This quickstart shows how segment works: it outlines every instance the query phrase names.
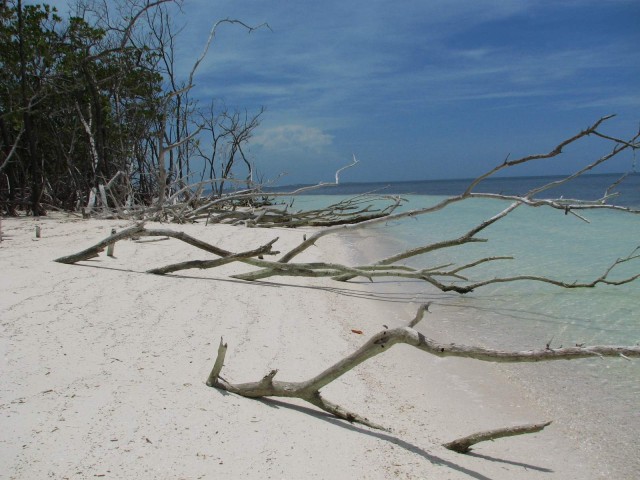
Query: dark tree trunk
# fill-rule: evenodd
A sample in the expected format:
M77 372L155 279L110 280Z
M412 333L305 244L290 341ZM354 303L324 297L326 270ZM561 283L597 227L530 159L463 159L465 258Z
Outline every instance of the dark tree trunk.
M34 216L46 215L45 211L40 204L43 187L43 178L41 165L38 159L37 152L37 147L32 122L32 114L28 97L27 92L26 59L24 48L24 38L22 8L22 1L18 0L18 30L21 84L21 90L23 114L23 119L25 131L25 136L27 144L28 164L30 172L31 185L30 200L30 205L31 211Z

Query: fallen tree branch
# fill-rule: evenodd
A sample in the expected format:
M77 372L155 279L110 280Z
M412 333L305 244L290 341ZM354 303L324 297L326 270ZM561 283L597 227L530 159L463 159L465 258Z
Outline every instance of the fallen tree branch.
M162 207L181 221L194 221L200 215L205 215L209 223L226 222L254 227L261 226L320 226L327 227L304 236L304 240L276 261L268 261L259 257L270 252L271 243L247 252L233 253L205 244L200 246L198 240L178 232L165 233L223 258L212 260L195 260L152 269L151 273L163 274L191 268L213 268L236 261L255 266L257 270L234 275L233 278L254 281L277 276L329 277L339 281L347 281L360 276L371 281L377 278L400 278L424 281L445 292L451 291L463 294L491 284L524 281L535 281L563 288L592 288L600 284L620 285L637 280L640 276L637 269L623 278L615 278L612 272L621 264L640 258L637 250L630 255L611 263L603 274L593 280L578 282L536 275L505 275L494 278L467 278L461 274L481 264L513 258L509 256L489 256L471 261L463 265L453 265L421 267L397 265L397 262L449 248L462 247L487 240L477 235L505 218L520 206L555 208L589 222L578 210L604 208L638 214L640 210L603 203L612 195L612 190L622 179L609 187L602 198L597 200L537 199L534 195L566 183L614 157L624 150L639 148L637 135L627 142L603 136L607 140L616 142L612 150L574 173L557 180L532 189L523 195L509 195L474 192L481 180L503 169L529 162L559 155L564 147L584 137L597 132L597 128L610 117L604 117L592 126L558 145L546 154L532 155L513 160L507 160L473 182L465 192L460 195L446 198L433 205L415 210L395 212L404 199L397 197L372 197L367 194L344 200L325 208L306 211L290 212L293 202L281 209L264 204L258 206L239 203L265 194L256 190L248 190L217 198L198 207L198 199L188 213L183 204ZM296 263L292 260L326 235L376 225L383 221L393 221L436 212L456 203L471 198L483 198L510 202L493 215L478 223L460 236L437 241L400 252L367 265L354 266L323 262L309 263ZM119 238L109 238L84 252L57 260L70 263L97 255L102 248ZM340 171L357 164L355 157L353 163L337 171L335 183L309 186L285 194L291 195L327 185L338 185ZM384 208L375 208L372 201L382 199L393 201ZM267 195L282 196L282 192Z
M244 259L268 254L273 255L279 253L271 251L272 246L278 239L277 237L266 244L252 250L234 254L226 255L219 259L209 260L193 260L154 269L148 270L147 273L157 274L161 275L171 273L182 270L196 268L202 269L213 268Z
M466 436L444 444L442 445L447 449L461 453L466 453L470 451L470 447L475 444L486 441L492 441L501 438L525 434L539 432L552 423L550 420L542 423L500 428L476 433Z
M640 273L619 279L611 279L610 275L618 265L640 259L640 246L629 255L618 259L606 268L603 274L594 280L583 282L567 282L543 276L527 275L494 278L472 282L460 273L484 263L514 259L510 256L496 256L482 258L460 266L446 265L424 268L418 268L402 265L387 265L385 260L372 265L349 266L328 262L293 263L265 260L262 256L279 254L272 249L278 237L254 249L238 253L231 252L198 239L183 232L163 229L146 229L142 223L112 235L92 246L78 253L56 259L60 263L72 264L95 257L107 247L127 238L147 236L174 238L222 258L207 260L192 260L150 269L146 272L160 275L193 268L204 269L215 268L235 262L239 262L259 268L259 270L231 275L232 278L248 281L256 281L275 276L293 276L315 278L327 277L340 281L346 281L360 276L373 282L374 278L400 278L424 281L445 292L451 291L462 294L471 292L478 288L493 284L523 281L541 282L568 289L583 288L593 288L600 284L613 285L620 285L632 282L640 278ZM483 241L473 237L476 232L489 225L496 219L514 208L514 203L499 214L457 239L434 244L434 248L443 248L460 244ZM405 257L411 256L409 252L405 252Z
M142 223L111 235L98 243L78 253L58 258L53 261L60 263L72 264L98 256L106 247L122 240L135 237L149 236L156 237L168 237L177 239L198 248L228 260L219 264L229 263L249 257L265 255L275 255L279 253L272 251L272 246L279 239L276 238L265 244L255 249L246 252L236 253L215 246L191 236L185 233L166 229L146 229ZM197 266L198 260L194 266L184 266L191 262L187 262L172 265L151 270L150 273L167 273L188 268L208 268Z
M228 211L223 208L241 202L253 202L257 198L266 198L291 197L322 188L339 186L341 172L360 163L353 154L353 161L349 164L338 169L335 173L335 182L321 182L314 185L304 186L288 192L274 191L264 192L260 186L214 198L192 209L183 219L193 221L204 216L210 223L212 215L221 215L226 218ZM385 208L378 210L379 214L370 214L361 219L360 215L368 211L355 212L348 216L348 222L344 219L324 219L320 217L332 214L335 210L344 210L346 205L354 200L346 200L314 212L299 212L289 219L287 210L277 212L274 208L271 212L275 214L275 221L281 226L306 226L310 225L309 221L314 220L318 221L317 226L340 225L344 223L357 223L375 218L380 218L389 214L401 203L397 197L378 196L377 199L393 199L393 204ZM248 222L255 222L261 216L262 212L255 215L250 209L235 213L236 216ZM309 218L300 221L296 220L295 216L304 216ZM269 222L265 220L260 222L269 226Z
M384 330L374 335L360 348L309 380L298 382L289 382L273 380L279 370L273 370L256 382L236 384L230 382L220 376L228 346L221 340L214 366L206 382L208 386L228 391L245 397L254 398L273 396L302 399L342 419L376 428L383 428L366 418L332 403L321 396L320 390L346 373L367 360L388 350L395 344L404 343L439 357L463 357L482 361L508 363L549 361L596 357L640 357L640 346L579 346L553 349L548 346L542 349L522 351L506 351L475 346L452 344L443 344L424 336L413 328L420 322L428 310L429 304L420 306L414 319L409 322L408 326ZM516 435L533 431L525 429L503 429L477 434L475 438L481 438L470 444L488 439L487 434L501 436Z
M143 223L129 228L112 235L92 246L75 254L61 257L54 260L55 262L67 264L73 264L78 262L96 257L110 245L122 240L136 236L139 236L144 229Z
M206 382L207 386L213 386L221 371L223 367L227 348L227 344L221 339L217 354L216 361L214 365Z
M639 246L629 256L618 259L606 268L603 274L593 280L581 282L568 282L543 276L529 275L521 275L505 277L499 277L473 282L460 275L460 272L485 263L501 260L510 260L514 257L506 256L485 257L461 266L453 266L449 265L441 267L420 269L407 266L383 265L378 264L352 267L333 263L284 263L280 261L262 261L252 260L244 262L262 268L255 271L240 274L232 275L233 278L249 281L254 281L276 276L330 277L339 281L345 281L358 277L363 277L371 281L375 278L399 278L421 280L426 282L445 292L451 291L462 294L469 293L479 288L492 284L525 281L544 283L567 289L586 288L594 288L600 284L613 285L623 285L634 281L640 278L640 273L615 280L609 277L618 265L640 259ZM455 283L442 280L447 279L460 280L468 283Z

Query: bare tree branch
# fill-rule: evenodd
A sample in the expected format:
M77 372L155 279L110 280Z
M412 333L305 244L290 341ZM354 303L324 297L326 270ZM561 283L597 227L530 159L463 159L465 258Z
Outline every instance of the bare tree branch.
M387 351L396 344L407 344L437 357L460 357L489 362L509 363L534 362L600 357L640 357L640 346L579 346L553 349L548 346L541 349L521 351L506 351L476 346L450 343L444 344L428 338L414 329L428 310L429 304L419 307L415 318L410 321L408 326L384 330L374 335L356 351L340 360L314 377L300 382L290 382L273 380L278 371L274 370L257 382L234 384L220 376L226 353L228 347L222 340L214 366L206 382L208 386L217 388L250 398L273 396L278 397L299 398L343 419L377 428L382 427L355 413L347 410L328 401L321 396L320 390L354 368L371 358ZM454 442L459 444L462 450L465 444L467 449L471 444L488 439L533 432L537 427L541 429L549 423L543 425L501 429L477 434Z
M472 445L486 441L492 441L501 438L519 435L539 432L552 423L551 421L541 423L500 428L487 431L479 432L463 437L442 445L446 448L461 453L466 453L470 451Z
M481 181L493 175L501 170L525 163L538 160L552 158L561 154L564 148L569 145L584 137L594 133L599 126L604 122L614 117L616 115L609 115L599 119L591 126L570 138L561 142L550 151L546 153L526 156L515 160L508 160L508 158L501 164L495 167L477 178L468 186L463 195L469 195Z
M251 33L256 30L265 27L271 30L271 28L266 22L257 26L251 26L237 19L226 18L215 22L211 29L203 51L194 64L189 75L188 85L189 87L193 86L193 78L199 66L206 56L212 42L215 37L218 27L222 24L235 24L240 25L246 29Z
M274 255L278 252L271 252L271 247L277 241L277 237L261 247L248 252L237 254L231 252L195 238L183 232L165 229L145 229L143 222L137 225L111 235L105 239L90 247L82 251L75 254L58 258L54 260L59 263L72 264L96 257L101 252L108 246L122 240L134 237L149 236L153 236L168 237L177 239L212 254L228 259L228 262L242 260L249 256L268 255ZM170 267L166 272L161 269L155 269L150 273L170 273L168 272L182 269L172 265L173 270Z

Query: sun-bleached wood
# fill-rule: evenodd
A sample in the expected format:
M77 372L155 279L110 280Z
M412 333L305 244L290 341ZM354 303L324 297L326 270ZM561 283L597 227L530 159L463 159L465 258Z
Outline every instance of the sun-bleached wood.
M254 266L258 269L231 276L236 279L255 281L282 276L329 277L342 282L360 277L372 281L381 278L412 279L426 282L445 292L451 291L463 294L491 284L526 281L540 282L563 288L592 288L601 284L619 285L638 280L640 273L614 275L620 265L638 261L640 257L640 246L629 254L614 261L598 276L589 280L578 282L563 280L571 272L551 271L539 276L514 274L510 276L487 278L473 278L469 272L475 267L491 262L512 260L512 256L494 255L476 259L461 265L450 264L421 267L399 265L398 262L422 255L428 258L428 254L444 249L463 247L469 244L488 241L478 236L485 230L508 216L519 207L542 207L560 210L566 215L571 214L584 221L589 221L581 210L606 209L632 214L639 214L640 210L607 203L614 195L611 190L623 180L624 176L609 186L602 197L596 200L540 199L537 195L579 177L627 150L640 148L638 143L639 133L627 142L601 133L597 129L612 116L600 118L591 126L570 138L561 142L548 152L505 161L471 182L462 194L445 198L433 205L408 211L395 211L404 200L397 196L370 197L362 195L338 202L330 207L302 212L289 212L290 204L281 209L270 207L224 209L212 216L212 210L231 198L235 201L248 201L264 193L248 190L234 193L232 197L220 198L190 210L193 215L185 213L184 207L176 207L182 222L188 218L194 220L202 214L208 223L227 222L255 227L290 226L324 226L303 236L303 241L291 248L277 260L267 260L255 254L258 250L236 254L229 252L210 252L225 258L213 260L198 260L151 268L150 273L163 274L191 268L213 268L236 261ZM366 265L348 265L325 262L303 263L293 261L296 257L327 235L347 232L389 222L438 212L458 202L475 198L484 198L506 203L497 213L481 221L460 236L437 241L399 252ZM611 151L563 178L536 187L521 195L506 195L477 192L476 189L483 180L505 169L558 156L564 148L590 135L615 143ZM322 183L288 192L288 197L324 186L338 185L340 172L359 163L354 157L353 162L337 171L335 183ZM87 251L57 260L66 263L74 263L74 259L86 259ZM385 208L374 208L369 202L375 200L384 199L390 202ZM102 244L90 248L88 253L96 254ZM112 237L104 241L113 242L121 238ZM277 198L285 193L268 193ZM172 236L179 239L179 233L173 231ZM274 241L260 248L268 249Z
M640 357L640 346L579 346L560 348L552 348L548 346L538 349L519 351L492 349L478 346L449 343L445 344L429 338L414 329L428 311L429 303L419 306L415 317L405 326L392 329L385 329L374 335L357 350L310 379L299 382L291 382L274 380L278 370L272 370L259 381L239 384L228 381L220 375L228 346L221 340L214 367L206 382L208 386L217 388L249 398L272 397L298 398L314 405L321 409L349 422L355 422L379 429L384 427L358 414L331 402L321 395L321 389L364 362L387 351L396 344L406 344L439 357L460 357L489 362L506 363L536 362L585 358L623 357L622 358ZM534 432L531 428L515 429L508 427L478 434L474 437L458 440L462 444L466 442L470 445L491 438Z
M502 438L519 435L539 432L552 423L551 421L541 423L515 426L506 427L479 432L442 444L446 448L461 453L466 453L471 450L471 446L484 441L491 441Z
M145 229L143 222L111 235L94 245L75 254L58 258L54 260L59 263L72 264L97 257L103 250L119 241L136 237L148 236L155 237L168 237L177 239L207 252L222 257L215 266L256 256L275 255L280 252L272 251L272 246L278 240L276 238L257 248L244 252L234 253L198 239L183 232L166 229ZM199 261L190 261L159 268L150 269L147 273L164 274L187 268L209 268L197 265ZM209 261L203 261L203 266Z

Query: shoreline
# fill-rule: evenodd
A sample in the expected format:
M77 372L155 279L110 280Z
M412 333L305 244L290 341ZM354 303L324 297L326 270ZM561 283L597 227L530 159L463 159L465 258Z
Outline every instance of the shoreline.
M498 381L494 365L460 359L437 359L403 345L360 366L322 390L328 398L393 429L390 434L340 421L299 401L286 399L250 400L204 386L221 335L230 346L223 375L232 382L256 381L272 368L280 368L279 380L299 381L311 377L358 347L385 324L392 328L406 323L416 313L406 299L405 285L356 283L339 284L327 279L278 278L250 283L229 279L228 274L243 268L231 264L214 271L188 270L179 275L162 277L141 273L146 269L177 261L205 258L202 252L173 240L161 242L118 242L114 259L103 256L82 265L60 265L50 260L80 250L107 236L111 228L124 228L129 222L50 218L3 219L3 241L0 245L2 315L0 345L4 363L0 391L0 463L5 466L0 478L85 478L99 475L108 478L233 478L530 478L600 478L554 425L541 433L479 444L474 455L454 454L439 444L479 430L539 420L538 412ZM233 250L256 246L278 235L280 251L298 243L304 231L197 225L162 225ZM350 251L343 238L325 237L299 260L346 258ZM439 339L438 311L422 324L423 332ZM33 239L34 223L42 224L42 239Z
M625 361L612 360L602 365L598 359L573 363L557 362L526 364L489 364L474 360L449 359L435 361L442 362L437 378L457 378L457 386L465 386L455 395L468 398L483 397L495 410L490 416L503 412L505 425L517 418L519 423L533 423L552 419L555 423L540 435L541 444L530 446L537 452L543 452L548 448L547 441L569 458L574 456L577 464L575 472L586 466L583 478L631 478L640 464L634 457L632 418L624 425L625 407L620 402L622 397L632 402L632 394L624 391L615 382L632 384L637 367ZM429 301L433 302L432 312L415 328L426 336L441 341L472 344L501 348L500 342L491 341L491 336L481 328L464 330L470 326L468 318L462 324L456 320L459 314L468 317L468 313L455 306L460 296L456 294L446 294L424 283L408 281L388 284L387 288L398 299L382 303L389 316L399 318L402 325L412 318L418 305ZM366 254L361 251L352 257L352 263L372 261L386 256L403 247L400 241L360 231L362 238L357 243L360 247L369 249ZM469 425L477 425L476 431L496 428L495 419L487 421L469 416ZM417 351L407 355L404 365L429 363L429 357ZM599 398L599 404L594 404L589 392L606 389L610 389L609 404L605 405L606 399ZM513 344L507 347L526 349L532 346L525 341L512 339ZM433 378L423 377L424 385L427 389ZM466 409L465 402L458 402L462 412ZM448 428L446 422L437 429ZM563 378L570 384L563 387ZM441 405L448 407L448 401Z

